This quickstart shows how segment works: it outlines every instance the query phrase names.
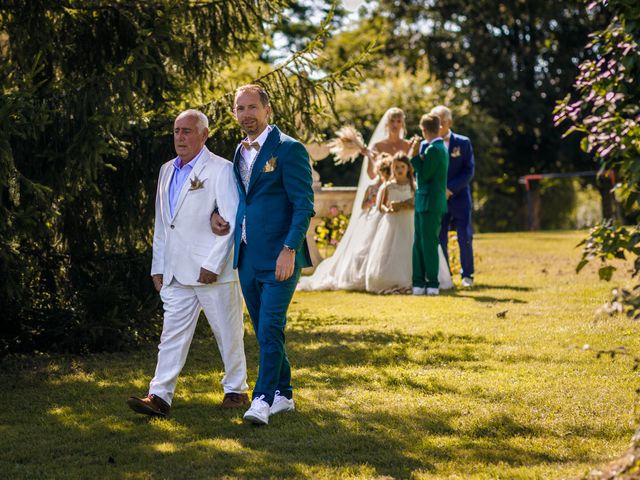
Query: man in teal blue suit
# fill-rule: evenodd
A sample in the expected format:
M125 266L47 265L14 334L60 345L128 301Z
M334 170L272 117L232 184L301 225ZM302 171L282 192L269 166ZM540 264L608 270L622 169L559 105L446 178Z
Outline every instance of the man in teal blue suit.
M233 162L240 198L234 235L234 266L238 271L243 294L260 347L259 371L253 393L251 406L244 416L246 420L258 424L268 424L269 416L277 413L294 410L291 381L291 370L285 349L285 334L286 314L302 269L312 265L305 237L313 211L314 199L312 187L312 173L308 153L302 144L281 132L276 126L268 123L271 109L267 92L259 85L245 85L236 91L233 113L247 137L237 146ZM224 219L213 217L212 226L215 234L224 234Z

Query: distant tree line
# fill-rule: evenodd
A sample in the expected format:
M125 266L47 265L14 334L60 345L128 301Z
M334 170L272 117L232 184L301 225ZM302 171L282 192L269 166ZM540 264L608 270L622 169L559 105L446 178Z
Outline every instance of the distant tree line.
M571 89L579 64L586 54L584 47L591 32L605 26L611 14L607 9L587 10L584 0L571 0L559 3L552 0L521 0L493 1L439 0L435 2L382 0L378 2L365 2L358 23L349 25L343 20L345 30L328 40L326 65L330 68L351 57L361 46L375 39L379 47L376 56L379 68L368 71L368 79L388 80L388 65L404 68L408 75L415 74L416 89L395 92L394 100L403 108L415 110L415 91L428 86L439 87L425 93L419 106L424 109L439 103L449 104L457 111L453 129L472 137L475 146L477 171L474 182L475 220L481 231L517 230L525 227L524 189L518 183L518 177L531 173L595 170L593 156L581 151L578 137L562 138L562 132L554 127L553 112L556 103ZM567 184L536 184L533 193L537 200L543 197L542 209L554 214L542 216L543 227L562 225L564 217L570 214L575 201ZM371 108L384 111L388 106L389 97L367 89ZM598 183L604 201L608 200L607 184ZM422 73L426 67L438 84L432 84ZM417 119L411 116L412 133L417 133ZM342 183L342 179L328 176L329 181ZM369 117L364 117L362 123L369 124Z

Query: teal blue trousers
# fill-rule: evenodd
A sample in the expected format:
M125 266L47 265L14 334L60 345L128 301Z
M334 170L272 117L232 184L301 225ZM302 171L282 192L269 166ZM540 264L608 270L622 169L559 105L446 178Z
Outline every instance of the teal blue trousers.
M292 398L291 369L285 348L285 331L287 311L295 290L301 272L301 268L296 268L292 277L282 282L275 279L275 270L263 270L255 269L246 255L241 253L238 268L239 278L243 294L259 345L259 364L258 377L253 391L252 398L257 398L264 394L264 399L270 406L273 401L275 391L279 390L280 394L290 399Z

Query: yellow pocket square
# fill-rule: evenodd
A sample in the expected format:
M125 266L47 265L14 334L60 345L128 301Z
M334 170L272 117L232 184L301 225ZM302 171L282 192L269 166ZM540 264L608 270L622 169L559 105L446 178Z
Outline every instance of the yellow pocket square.
M266 163L263 168L261 172L267 173L274 172L277 167L277 157L271 157Z
M460 147L456 147L452 150L451 155L451 157L454 158L460 157L461 153Z

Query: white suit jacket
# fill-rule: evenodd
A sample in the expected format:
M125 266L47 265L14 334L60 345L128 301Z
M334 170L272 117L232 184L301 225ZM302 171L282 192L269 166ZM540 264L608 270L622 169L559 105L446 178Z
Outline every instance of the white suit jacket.
M171 216L169 204L169 187L173 172L173 160L167 162L161 167L158 182L155 207L155 221L151 275L163 274L163 285L168 285L174 277L183 285L203 285L197 281L201 267L218 274L217 284L238 280L232 264L233 235L218 237L211 231L210 218L217 204L220 215L230 223L230 231L233 232L239 198L234 176L232 163L223 158L212 153L204 146L205 151L196 164L180 191L173 216Z

